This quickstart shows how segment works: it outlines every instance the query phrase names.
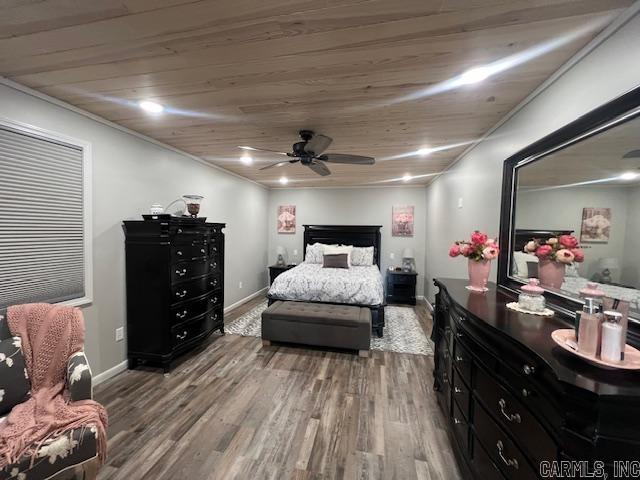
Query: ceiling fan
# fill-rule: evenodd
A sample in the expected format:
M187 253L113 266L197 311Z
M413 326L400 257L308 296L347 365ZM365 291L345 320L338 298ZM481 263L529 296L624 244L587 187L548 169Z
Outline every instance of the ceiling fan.
M293 159L276 162L259 169L264 170L289 163L295 163L299 162L312 170L319 175L324 176L330 175L331 172L324 162L335 163L363 165L373 165L376 160L372 157L337 153L323 154L333 141L330 137L320 134L316 134L312 131L308 130L301 130L299 134L302 140L293 144L292 148L292 152L281 152L265 149L246 146L240 146L239 148L246 150L272 153L290 157Z

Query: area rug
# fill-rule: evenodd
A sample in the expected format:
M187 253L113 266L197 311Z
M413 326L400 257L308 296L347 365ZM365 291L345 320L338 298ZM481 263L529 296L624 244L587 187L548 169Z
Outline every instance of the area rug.
M385 310L385 325L383 339L372 334L371 349L374 350L423 355L429 356L433 355L432 344L423 331L413 307L387 306ZM225 333L246 336L261 337L261 314L267 307L267 300L225 326Z

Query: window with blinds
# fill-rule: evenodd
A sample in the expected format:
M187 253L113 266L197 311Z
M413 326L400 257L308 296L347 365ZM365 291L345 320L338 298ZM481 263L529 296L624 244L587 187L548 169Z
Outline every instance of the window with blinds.
M55 303L86 297L85 292L84 163L83 148L0 124L0 309L17 304L33 302Z

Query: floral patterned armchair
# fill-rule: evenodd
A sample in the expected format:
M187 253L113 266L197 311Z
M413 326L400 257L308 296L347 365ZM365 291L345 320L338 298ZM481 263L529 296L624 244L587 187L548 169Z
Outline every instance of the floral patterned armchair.
M31 456L24 457L18 462L0 469L0 480L72 480L91 480L96 478L98 466L97 451L97 432L94 426L88 425L82 428L70 430L46 442L39 448L33 461ZM4 318L0 314L0 422L4 421L13 405L28 398L30 386L20 349L20 337L12 337ZM67 386L70 401L78 401L92 398L92 378L90 368L84 352L78 352L70 357L67 363Z

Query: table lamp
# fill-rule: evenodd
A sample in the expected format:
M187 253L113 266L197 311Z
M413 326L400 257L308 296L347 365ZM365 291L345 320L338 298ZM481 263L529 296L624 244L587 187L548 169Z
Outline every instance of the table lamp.
M409 248L404 248L402 256L402 268L404 272L415 272L415 257L413 249Z
M281 246L277 246L276 250L277 258L277 265L280 266L285 266L286 264L286 252L287 254L285 247Z

